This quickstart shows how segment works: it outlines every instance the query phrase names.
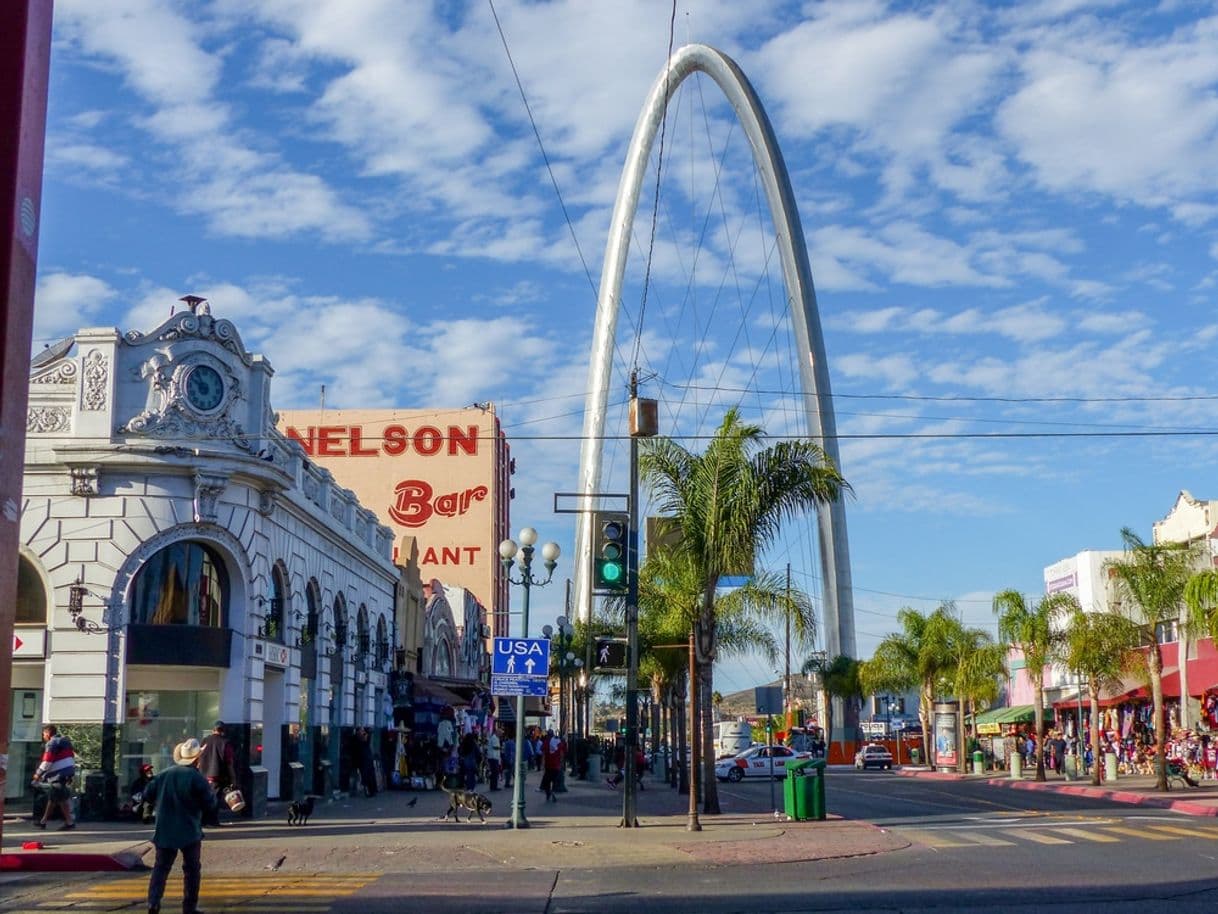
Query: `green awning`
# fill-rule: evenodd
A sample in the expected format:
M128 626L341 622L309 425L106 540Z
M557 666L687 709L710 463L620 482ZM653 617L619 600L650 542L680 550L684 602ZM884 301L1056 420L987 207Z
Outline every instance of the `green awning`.
M997 724L1011 724L1032 723L1034 719L1034 706L1029 704L1016 706L991 708L976 715L976 723L980 725L988 723ZM1044 721L1050 724L1053 720L1053 707L1045 707L1044 712Z

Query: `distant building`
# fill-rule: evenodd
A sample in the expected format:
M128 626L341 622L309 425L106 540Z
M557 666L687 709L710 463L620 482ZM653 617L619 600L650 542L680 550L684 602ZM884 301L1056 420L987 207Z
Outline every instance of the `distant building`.
M330 471L400 536L412 536L417 544L423 581L440 580L445 588L462 587L483 608L489 636L508 636L508 581L498 555L498 544L509 535L512 459L492 403L457 409L326 409L285 411L278 418L284 433L299 443L312 460Z

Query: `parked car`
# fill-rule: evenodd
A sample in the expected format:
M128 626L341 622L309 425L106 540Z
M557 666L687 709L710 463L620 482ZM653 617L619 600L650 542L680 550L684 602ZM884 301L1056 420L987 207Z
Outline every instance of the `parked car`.
M891 753L886 747L876 744L866 744L855 754L854 765L857 770L862 770L873 767L885 770L891 769L893 762L893 757Z
M749 777L785 777L787 762L810 758L811 752L797 752L785 746L771 746L759 745L751 747L732 757L720 760L714 765L717 779L735 783Z

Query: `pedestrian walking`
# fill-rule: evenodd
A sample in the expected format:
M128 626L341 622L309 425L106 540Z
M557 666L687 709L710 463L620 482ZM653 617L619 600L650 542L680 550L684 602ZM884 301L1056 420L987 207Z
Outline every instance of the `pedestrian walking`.
M237 781L235 762L235 751L226 737L226 729L223 721L215 721L212 733L202 741L197 766L199 771L206 779L218 800L223 797L226 791L236 787ZM218 813L219 803L209 815L205 824L219 825Z
M353 751L355 767L359 774L366 797L374 797L377 792L376 774L368 729L359 726L354 732Z
M476 737L472 732L465 735L462 739L459 751L459 764L465 790L471 791L476 788L478 772L481 761L481 752L478 746Z
M155 825L152 842L157 852L149 884L147 901L149 914L159 914L168 876L179 853L182 855L183 895L182 909L185 914L202 914L197 907L201 884L201 846L203 838L203 815L216 812L216 792L196 767L204 747L193 737L175 747L173 754L174 765L154 777L144 789L144 798L155 810Z
M502 746L497 727L491 729L486 742L486 756L488 767L488 789L496 792L499 788L499 781L502 768L502 760L501 756Z
M42 736L45 743L43 755L33 778L33 783L43 785L47 791L47 799L41 820L33 822L36 827L44 829L54 808L60 809L64 823L63 830L74 829L75 825L71 811L71 784L75 775L75 758L73 746L67 737L59 734L56 726L49 724L43 727Z
M545 792L547 801L557 802L557 797L555 791L559 782L565 754L565 743L555 735L553 730L548 730L542 745L542 754L544 770L540 789Z
M515 738L510 732L504 737L502 748L503 757L507 765L503 768L505 789L511 789L514 783L515 769Z

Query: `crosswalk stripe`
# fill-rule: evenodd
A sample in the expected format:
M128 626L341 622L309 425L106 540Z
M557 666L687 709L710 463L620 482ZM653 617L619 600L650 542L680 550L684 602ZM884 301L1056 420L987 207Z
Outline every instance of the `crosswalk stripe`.
M958 836L965 839L971 843L983 846L1012 846L1014 842L1001 839L982 831L967 831L963 832L958 832Z
M1055 827L1051 831L1083 840L1099 843L1115 843L1120 841L1121 839L1114 836L1102 834L1097 832L1076 828L1064 827Z
M1056 845L1071 844L1071 841L1034 831L1026 829L1015 829L1005 830L1004 834L1026 840L1036 843L1048 845Z
M307 898L324 897L330 898L347 897L355 894L355 890L333 891L334 890L286 889L273 891L277 897ZM148 890L146 885L138 889L130 889L122 891L95 891L87 893L76 893L65 896L68 900L99 898L110 900L144 896ZM264 896L271 893L262 890L256 891L234 887L230 889L209 889L205 883L200 892L202 898L246 898ZM174 891L167 887L167 894Z
M1206 830L1187 828L1173 825L1155 824L1148 827L1158 831L1167 832L1187 837L1199 837L1211 840L1218 840L1218 832Z
M1103 828L1107 832L1113 832L1141 839L1155 841L1168 841L1179 840L1179 836L1167 834L1156 834L1146 829L1137 829L1124 826L1108 825Z
M901 832L919 843L932 847L941 848L951 848L968 846L966 842L954 841L944 833L919 830L915 829L905 829Z

